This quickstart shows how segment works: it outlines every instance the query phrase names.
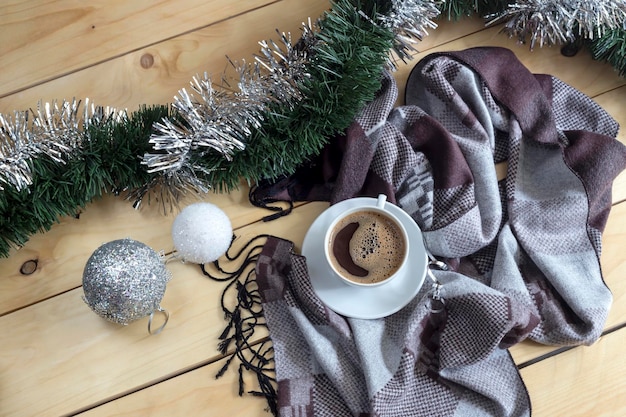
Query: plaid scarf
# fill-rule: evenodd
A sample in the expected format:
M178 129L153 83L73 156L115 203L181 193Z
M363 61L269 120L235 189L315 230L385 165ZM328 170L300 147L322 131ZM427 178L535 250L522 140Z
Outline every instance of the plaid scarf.
M250 196L257 204L278 200L325 200L333 203L357 196L375 196L382 192L408 213L422 229L429 251L449 264L450 271L433 271L441 284L442 303L432 298L427 284L413 301L392 316L375 320L348 319L327 308L312 291L305 258L295 253L291 242L269 237L256 263L257 281L274 350L278 388L278 413L283 416L529 416L530 405L526 389L506 348L526 338L547 344L564 345L592 344L600 335L613 298L603 282L599 259L602 232L611 206L611 188L614 177L626 167L626 148L615 139L619 125L588 97L552 76L531 74L508 49L477 48L464 51L429 55L414 68L407 82L405 106L393 107L398 95L394 79L385 73L380 92L351 125L345 136L332 141L316 160L289 178L257 187ZM494 164L507 161L506 177L499 181Z

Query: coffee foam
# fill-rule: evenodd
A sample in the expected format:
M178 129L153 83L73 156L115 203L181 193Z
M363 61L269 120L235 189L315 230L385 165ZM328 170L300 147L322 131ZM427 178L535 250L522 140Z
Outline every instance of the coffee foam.
M356 282L376 283L388 278L400 268L405 255L406 247L401 230L395 222L377 211L369 210L365 211L358 211L347 216L338 223L335 228L335 235L351 224L358 223L358 227L349 242L349 255L354 264L364 269L369 273L364 277L354 276L341 267L338 268L346 278Z

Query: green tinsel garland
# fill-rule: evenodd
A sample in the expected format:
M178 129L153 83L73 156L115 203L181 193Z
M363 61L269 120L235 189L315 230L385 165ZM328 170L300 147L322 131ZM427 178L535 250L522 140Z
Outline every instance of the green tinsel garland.
M609 30L601 37L588 42L588 47L591 52L594 59L607 62L615 68L621 76L626 76L626 30L618 29L613 30Z
M609 29L601 36L597 36L592 39L579 39L580 43L585 45L590 51L594 59L600 61L607 62L622 76L626 76L626 22L619 28ZM441 18L446 18L449 20L456 20L477 14L478 16L496 15L513 6L517 3L523 4L528 2L521 1L519 2L513 2L506 0L454 0L450 1L445 1L441 6Z
M477 14L483 16L500 11L505 9L510 2L507 0L457 0L453 1L445 1L441 6L441 17L446 18L449 20L459 20L459 19Z
M123 190L140 186L148 180L148 174L139 164L137 156L142 154L150 148L148 141L153 123L168 115L168 106L144 107L131 114L125 122L119 123L110 119L98 125L91 125L86 133L90 139L84 147L74 150L75 154L64 164L60 164L45 155L31 160L33 182L30 187L19 190L12 186L4 185L4 191L0 192L0 254L7 257L11 244L23 245L31 235L39 231L48 230L61 216L72 215L89 202L107 192L119 193Z
M236 154L231 162L218 155L210 152L194 163L207 169L202 178L222 192L237 188L241 177L253 182L263 178L271 179L292 172L309 157L319 152L328 139L346 129L362 106L373 98L380 85L380 77L393 41L393 34L359 14L359 10L348 0L340 0L319 21L318 43L313 47L309 69L310 77L300 88L306 98L292 109L285 109L277 104L266 114L263 126L252 134L245 149ZM77 210L104 193L131 191L149 183L156 174L148 174L137 158L151 148L149 141L153 124L165 117L173 117L168 106L142 107L129 115L126 120L119 122L108 120L99 125L91 125L85 135L90 139L64 164L60 164L43 155L32 160L33 183L28 187L19 191L8 183L0 194L0 256L7 257L12 245L22 246L32 234L49 229L60 217L74 214ZM373 14L376 9L376 2L369 2L368 7Z
M388 54L394 43L394 32L372 22L377 13L388 13L391 4L390 0L338 0L319 22L318 42L312 47L308 69L310 77L298 86L304 98L292 108L277 103L271 105L264 117L263 125L248 138L245 149L237 152L229 162L221 154L208 152L189 163L202 168L196 175L220 191L236 189L242 177L253 183L261 179L272 179L291 173L310 157L316 154L331 137L345 130L364 103L372 99L380 84L380 75L388 60ZM129 193L129 199L139 189L158 179L158 174L148 173L137 157L151 150L150 138L155 123L165 118L177 118L175 112L168 106L141 107L121 121L109 120L87 127L85 146L75 150L65 165L43 154L31 160L32 184L23 190L3 183L4 190L0 190L0 256L8 256L11 246L21 246L36 232L49 229L60 217L74 214L77 210L104 193ZM595 59L607 61L622 75L626 75L626 27L606 31L603 36L585 42ZM440 4L442 18L457 19L477 13L482 16L503 11L509 3L503 0L453 0Z
M310 78L300 88L306 99L289 112L277 105L268 112L262 127L252 133L244 150L238 153L231 162L218 155L212 154L196 162L208 169L212 169L208 182L221 191L227 191L235 188L242 177L253 183L261 179L274 179L282 175L290 174L308 158L318 153L329 138L345 130L365 103L373 99L375 93L380 88L381 74L386 63L393 39L392 33L362 18L348 2L338 2L320 23L320 31L317 35L319 42L312 55L309 68Z

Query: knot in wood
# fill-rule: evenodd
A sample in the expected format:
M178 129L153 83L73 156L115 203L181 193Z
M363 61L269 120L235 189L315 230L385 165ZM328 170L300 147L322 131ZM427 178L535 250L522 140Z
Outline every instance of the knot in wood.
M152 67L154 63L154 59L153 55L149 53L146 53L141 56L140 61L141 68L148 69Z
M34 273L37 269L38 265L38 260L36 259L32 259L23 263L20 269L20 273L23 275L30 275Z

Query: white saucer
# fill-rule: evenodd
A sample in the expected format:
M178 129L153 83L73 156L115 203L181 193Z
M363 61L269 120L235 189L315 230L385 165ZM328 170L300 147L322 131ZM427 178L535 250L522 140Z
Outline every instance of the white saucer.
M412 218L404 211L391 203L387 203L387 209L398 217L407 230L409 238L409 263L405 269L405 273L389 282L379 286L370 288L352 286L343 282L331 269L324 256L323 242L326 230L335 217L341 212L349 208L360 206L376 206L376 198L361 197L343 201L328 208L317 217L307 232L302 245L302 255L306 257L307 266L313 289L322 302L335 312L348 317L370 319L385 317L396 312L408 304L418 293L426 277L427 257L423 242L421 231Z

